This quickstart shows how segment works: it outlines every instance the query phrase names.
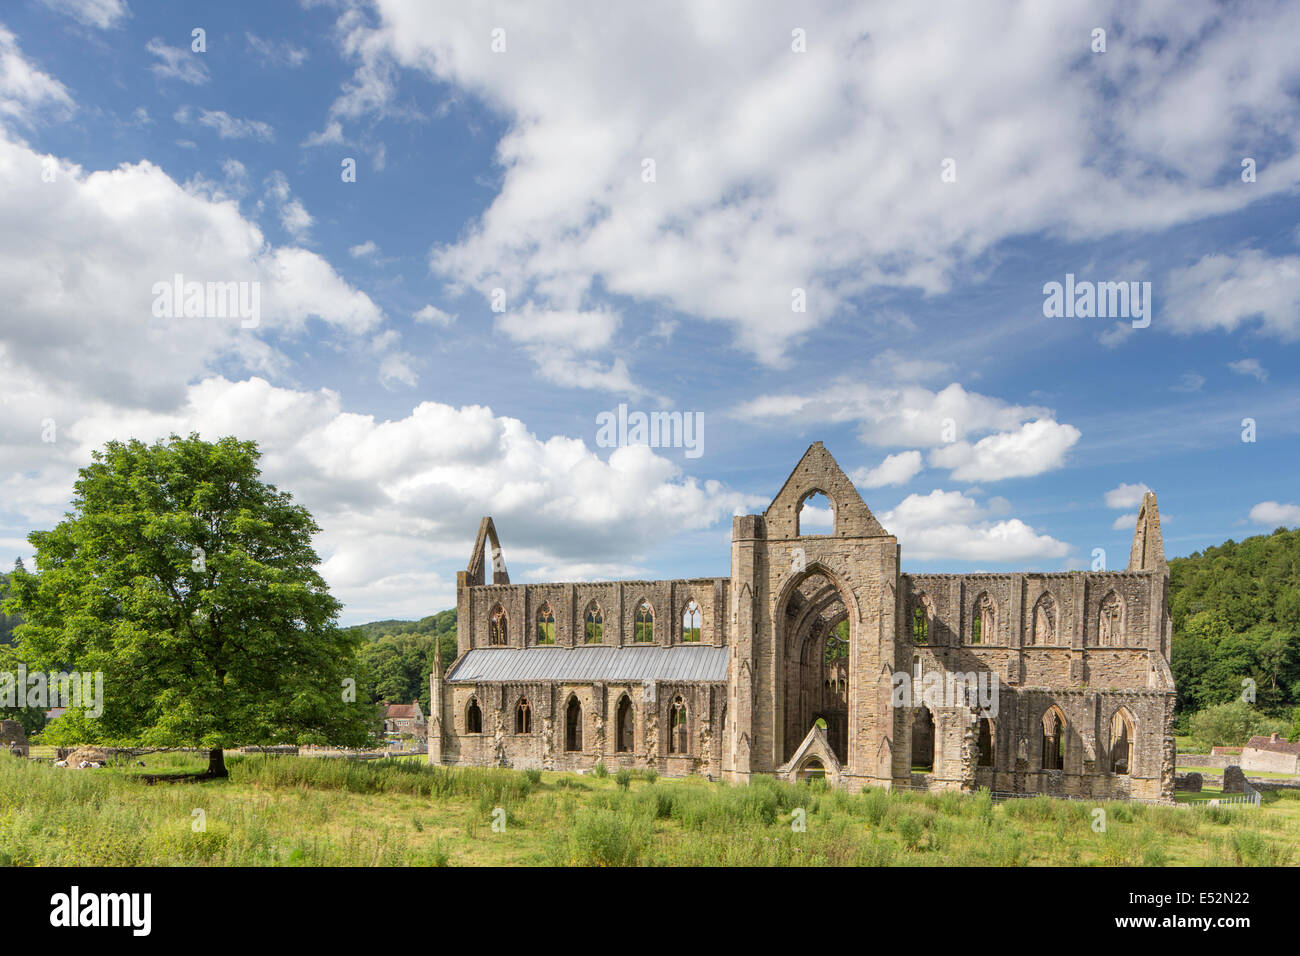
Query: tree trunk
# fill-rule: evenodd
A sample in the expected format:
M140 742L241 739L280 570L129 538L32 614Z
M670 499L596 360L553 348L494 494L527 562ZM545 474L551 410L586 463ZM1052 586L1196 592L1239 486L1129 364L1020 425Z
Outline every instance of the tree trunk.
M209 767L207 772L207 776L212 777L227 778L229 774L224 761L224 752L221 747L210 749L209 758Z

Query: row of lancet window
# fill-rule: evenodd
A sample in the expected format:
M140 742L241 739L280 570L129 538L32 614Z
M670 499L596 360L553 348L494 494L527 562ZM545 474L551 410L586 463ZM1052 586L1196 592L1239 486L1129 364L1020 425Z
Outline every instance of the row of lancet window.
M1042 720L1042 735L1040 751L1041 770L1060 770L1064 769L1068 723L1059 708L1052 706L1044 714ZM1111 721L1109 741L1110 773L1127 776L1131 770L1133 752L1134 722L1126 708L1120 707L1114 714ZM933 769L936 737L933 716L927 706L920 706L913 717L913 742L912 765L915 770L927 772ZM993 719L980 717L977 735L978 747L978 767L994 767L996 734Z
M647 600L643 599L635 606L633 632L633 643L652 643L655 638L655 611ZM600 644L604 642L604 627L603 612L599 604L593 600L588 606L583 617L583 639L586 644ZM682 642L696 643L702 639L701 610L693 598L684 606L682 618ZM506 646L509 642L509 627L506 613L502 605L496 604L489 616L488 642L490 646ZM549 603L544 603L536 614L536 644L541 645L554 645L556 641L555 615Z
M689 735L688 712L684 699L679 695L672 702L669 717L668 752L672 754L689 754ZM629 753L634 750L635 714L629 695L623 694L616 707L616 723L615 742L616 752ZM582 707L576 697L570 697L565 709L565 751L576 752L582 750ZM527 697L520 697L515 706L513 731L517 735L532 734L534 729L532 709ZM465 729L467 734L479 734L483 733L482 712L476 696L471 696L466 708Z
M1060 619L1055 599L1045 591L1036 602L1031 617L1030 645L1048 646L1061 644ZM1099 646L1125 646L1124 603L1113 589L1103 599L1099 609L1097 642ZM996 643L998 608L988 593L981 593L973 604L969 642L973 645ZM928 595L921 594L911 614L911 635L913 644L929 644L931 624L934 618L933 604Z

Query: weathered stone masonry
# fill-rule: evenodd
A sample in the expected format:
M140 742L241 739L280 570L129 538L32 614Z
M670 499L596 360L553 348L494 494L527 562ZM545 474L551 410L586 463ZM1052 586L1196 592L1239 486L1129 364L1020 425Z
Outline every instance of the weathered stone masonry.
M950 575L901 573L898 541L881 526L822 443L811 445L765 513L734 518L730 578L511 585L492 518L484 518L468 568L458 574L458 656L447 673L431 676L430 762L567 769L651 767L667 775L698 773L742 783L758 773L793 778L820 775L845 788L910 786L1172 800L1174 688L1169 666L1168 578L1155 495L1147 493L1139 512L1129 564L1124 571ZM951 677L982 680L992 696L985 700L900 698L900 687L944 684ZM817 492L829 499L834 518L831 534L801 534L798 517L806 499Z

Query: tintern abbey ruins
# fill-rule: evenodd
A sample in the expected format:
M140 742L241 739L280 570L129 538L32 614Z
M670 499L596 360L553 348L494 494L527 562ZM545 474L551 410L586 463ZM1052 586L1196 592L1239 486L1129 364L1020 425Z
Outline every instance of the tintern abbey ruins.
M759 774L795 780L817 776L851 791L871 786L1173 800L1175 688L1169 665L1171 626L1166 565L1155 495L1147 493L1140 508L1127 569L1095 572L904 574L899 542L879 523L828 451L818 442L810 447L764 513L733 518L730 578L511 585L492 518L483 519L468 568L457 575L458 655L448 671L433 673L428 755L431 763L573 770L628 767L742 783ZM800 510L813 493L827 496L834 516L830 534L802 533Z

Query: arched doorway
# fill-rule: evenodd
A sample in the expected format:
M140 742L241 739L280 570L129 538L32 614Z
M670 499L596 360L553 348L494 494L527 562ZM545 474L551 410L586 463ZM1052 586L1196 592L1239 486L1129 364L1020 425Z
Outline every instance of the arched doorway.
M634 711L628 695L624 694L620 699L616 712L616 751L622 753L631 753L634 749Z
M806 761L797 772L796 777L799 780L804 780L825 779L826 775L825 767L820 760L815 757Z
M1131 773L1134 733L1132 715L1123 707L1119 707L1112 717L1109 749L1111 761L1111 772L1118 775L1125 775Z
M582 709L576 697L570 697L566 710L565 727L565 751L576 752L582 750Z
M995 732L993 722L990 718L979 718L978 727L977 747L979 752L977 766L991 768L995 766Z
M841 765L848 766L848 693L850 670L850 626L848 610L835 583L825 572L813 567L789 592L778 612L782 638L783 759L790 760L816 721L823 721L828 742Z
M932 772L934 768L935 740L935 722L929 707L923 704L913 713L911 767L914 772Z

